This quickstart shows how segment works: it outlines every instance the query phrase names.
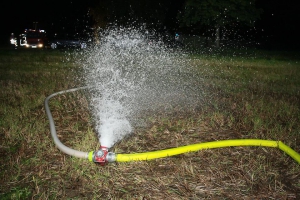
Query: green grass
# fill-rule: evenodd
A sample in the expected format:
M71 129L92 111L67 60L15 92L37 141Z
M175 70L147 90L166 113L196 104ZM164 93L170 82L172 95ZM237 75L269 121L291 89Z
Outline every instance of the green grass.
M111 163L103 167L90 163L86 160L71 157L59 151L55 146L50 135L49 124L44 108L44 98L55 92L79 86L75 78L78 67L75 63L76 59L71 52L65 52L48 50L18 51L0 49L0 199L181 199L300 199L300 166L293 159L277 149L261 147L235 147L200 151L172 157L144 162ZM158 112L142 116L146 121L147 127L137 127L132 134L115 145L112 150L117 153L126 153L150 151L209 141L250 138L280 140L300 153L300 60L297 53L254 51L248 52L217 52L213 55L205 54L193 54L190 61L194 68L193 74L198 77L195 82L199 87L199 91L203 97L194 111L184 112L175 110L170 113ZM49 102L59 137L64 144L72 148L83 151L97 150L99 144L94 132L88 109L88 102L83 92L77 92L56 96Z

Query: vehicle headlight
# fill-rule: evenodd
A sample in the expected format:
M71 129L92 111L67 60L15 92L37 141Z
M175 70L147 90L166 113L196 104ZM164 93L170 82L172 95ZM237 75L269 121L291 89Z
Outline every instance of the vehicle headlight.
M11 44L15 44L16 42L16 40L15 39L11 39L10 42Z

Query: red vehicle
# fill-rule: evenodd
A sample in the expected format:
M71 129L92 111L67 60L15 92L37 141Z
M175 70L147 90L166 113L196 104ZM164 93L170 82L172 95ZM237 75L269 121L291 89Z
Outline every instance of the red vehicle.
M19 40L16 44L16 46L30 48L45 48L47 44L47 40L46 32L43 30L38 30L26 29L23 33L19 35Z

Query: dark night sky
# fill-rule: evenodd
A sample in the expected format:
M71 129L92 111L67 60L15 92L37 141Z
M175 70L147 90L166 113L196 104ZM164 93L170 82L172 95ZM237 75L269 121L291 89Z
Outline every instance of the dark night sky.
M49 21L58 21L64 18L64 16L72 16L72 20L76 20L77 16L81 16L87 13L87 7L90 0L81 1L79 4L78 1L64 0L41 1L41 0L19 0L15 1L0 1L0 7L1 25L0 44L6 43L9 39L10 32L18 33L26 28L33 28L33 22L38 21L38 28L49 28L50 24ZM267 40L271 43L279 43L283 48L288 47L292 47L299 50L298 45L300 45L300 40L299 38L300 32L298 31L300 23L300 1L296 0L257 0L258 5L263 8L264 12L256 25L259 34L263 36L262 39Z
M32 28L34 22L39 22L39 27L42 28L45 26L49 25L49 22L61 20L65 16L73 16L75 20L77 16L82 15L87 12L87 1L83 1L80 3L77 1L72 2L71 0L53 0L49 1L33 0L19 0L17 1L0 1L0 7L1 11L0 13L2 26L5 27L5 32L16 32L24 29L25 28Z
M34 28L34 22L38 22L37 29L44 29L48 32L52 28L53 24L59 24L57 22L62 20L68 16L68 20L65 24L66 26L70 24L70 21L76 21L77 16L82 16L87 13L87 1L83 1L79 3L77 0L73 2L68 0L53 0L49 1L33 0L19 0L15 1L0 1L0 8L1 10L0 15L1 23L0 44L4 44L9 41L9 37L11 33L19 34L21 32L26 28Z

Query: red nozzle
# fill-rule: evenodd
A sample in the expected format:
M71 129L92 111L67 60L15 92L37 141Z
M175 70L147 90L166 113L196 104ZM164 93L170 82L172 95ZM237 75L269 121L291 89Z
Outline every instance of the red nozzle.
M108 148L103 146L100 146L100 149L94 153L93 160L96 163L98 163L103 166L104 165L105 165L107 161L106 158L106 157L108 153Z

